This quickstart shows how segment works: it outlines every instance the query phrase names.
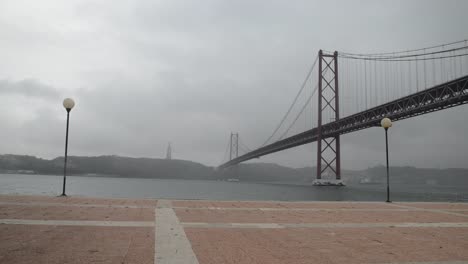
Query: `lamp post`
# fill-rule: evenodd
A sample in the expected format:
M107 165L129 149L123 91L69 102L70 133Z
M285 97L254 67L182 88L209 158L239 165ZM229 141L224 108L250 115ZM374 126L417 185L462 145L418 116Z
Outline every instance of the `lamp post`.
M75 104L74 100L70 98L66 98L63 102L63 105L67 112L67 117L66 132L65 147L64 166L64 167L63 188L61 196L66 196L65 190L66 182L67 162L68 139L69 121L69 117L71 109L73 108Z
M386 165L387 183L387 198L386 202L391 202L390 200L390 196L389 177L389 168L388 141L388 127L389 129L392 125L392 123L390 119L388 118L383 118L381 121L381 125L385 130L386 149Z

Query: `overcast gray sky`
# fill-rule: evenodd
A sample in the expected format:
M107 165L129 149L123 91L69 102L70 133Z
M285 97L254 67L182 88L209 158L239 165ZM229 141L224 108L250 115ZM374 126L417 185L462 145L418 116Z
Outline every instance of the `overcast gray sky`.
M0 153L27 154L47 158L63 155L66 113L61 104L64 97L74 97L76 105L71 114L69 155L97 155L112 154L139 157L164 157L168 141L172 142L174 157L216 166L222 160L231 131L239 132L243 142L251 148L259 146L271 133L290 104L319 49L359 52L373 52L403 50L430 46L468 38L466 14L468 1L246 1L47 1L2 0L0 4ZM468 143L466 139L468 106L459 107L399 122L391 129L391 164L424 167L467 167ZM343 169L355 169L384 163L383 130L374 128L341 137ZM315 143L267 156L260 160L296 167L316 165Z

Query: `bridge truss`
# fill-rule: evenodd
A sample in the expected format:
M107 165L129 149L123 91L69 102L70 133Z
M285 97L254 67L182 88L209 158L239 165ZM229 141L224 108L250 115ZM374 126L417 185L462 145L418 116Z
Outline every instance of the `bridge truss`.
M275 142L252 151L226 162L219 166L219 168L225 168L242 162L286 149L325 139L329 142L341 135L375 126L379 126L382 118L387 117L395 121L401 120L428 113L441 110L468 103L468 74L460 78L434 86L424 90L386 103L346 117L341 119L337 118L335 121L316 127L306 131ZM339 174L335 175L338 179Z

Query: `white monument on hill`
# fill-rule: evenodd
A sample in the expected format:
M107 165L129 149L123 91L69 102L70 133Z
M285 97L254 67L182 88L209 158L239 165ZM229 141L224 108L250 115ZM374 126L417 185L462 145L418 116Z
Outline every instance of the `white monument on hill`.
M171 143L169 142L166 153L166 158L167 160L171 160L172 158L172 152Z

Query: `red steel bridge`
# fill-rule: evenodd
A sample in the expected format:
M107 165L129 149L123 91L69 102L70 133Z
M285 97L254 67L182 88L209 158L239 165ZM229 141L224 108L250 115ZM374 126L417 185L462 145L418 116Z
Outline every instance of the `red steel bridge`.
M381 118L387 117L396 121L457 106L468 103L468 49L467 40L442 45L405 51L368 54L363 54L340 52L328 52L320 50L299 91L290 107L270 137L257 149L251 150L239 140L239 134L231 134L229 149L229 160L220 165L219 168L226 168L242 162L287 149L317 141L317 179L321 179L325 172L332 173L337 180L341 179L340 152L340 135L380 125ZM301 118L314 122L316 127L307 127L294 133L294 128ZM304 102L297 115L287 124L288 119L301 98ZM307 97L307 87L314 87L309 95ZM238 155L241 146L246 152L242 155ZM318 98L315 105L311 102L314 96Z

